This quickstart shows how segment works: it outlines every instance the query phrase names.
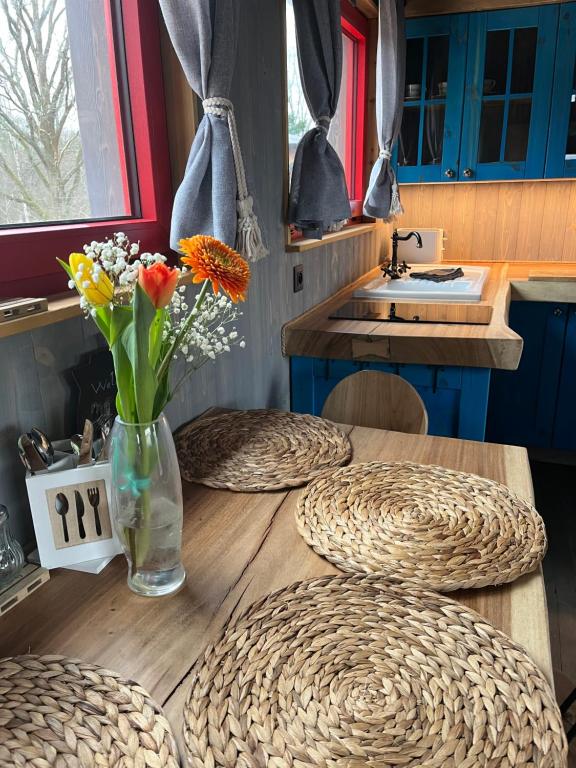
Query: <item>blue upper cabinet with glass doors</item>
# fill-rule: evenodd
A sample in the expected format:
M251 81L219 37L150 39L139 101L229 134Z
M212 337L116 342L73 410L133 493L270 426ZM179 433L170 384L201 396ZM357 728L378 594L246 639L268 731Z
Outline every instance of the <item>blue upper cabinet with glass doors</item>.
M437 182L521 179L576 175L576 82L574 70L576 58L576 2L565 6L551 5L407 20L407 68L404 114L396 156L399 182ZM554 136L562 138L560 150L554 157L550 146L552 126L556 126Z
M552 103L546 163L546 177L553 178L572 177L576 176L576 3L568 3L561 6L559 24L556 63L552 96Z
M437 182L443 180L454 180L458 163L464 90L467 43L468 16L464 14L409 20L406 25L407 45L406 68L406 92L401 132L395 153L399 182Z
M558 20L558 5L478 13L470 15L468 55L466 78L465 109L462 126L459 179L484 180L540 178L544 175Z

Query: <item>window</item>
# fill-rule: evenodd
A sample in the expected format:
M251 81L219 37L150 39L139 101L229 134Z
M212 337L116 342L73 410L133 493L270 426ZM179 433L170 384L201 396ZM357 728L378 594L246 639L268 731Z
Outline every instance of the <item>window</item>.
M342 0L342 22L343 54L342 77L338 106L329 131L329 140L341 159L345 171L353 217L361 215L364 192L363 163L367 20L346 0ZM291 172L295 151L302 136L314 126L301 85L296 42L295 24L292 0L286 0L287 82L289 166Z
M132 240L145 240L146 250L167 250L171 193L160 53L158 6L148 0L0 0L0 255L3 265L0 281L0 296L48 295L66 287L56 260L93 239L100 240L115 231L124 230Z

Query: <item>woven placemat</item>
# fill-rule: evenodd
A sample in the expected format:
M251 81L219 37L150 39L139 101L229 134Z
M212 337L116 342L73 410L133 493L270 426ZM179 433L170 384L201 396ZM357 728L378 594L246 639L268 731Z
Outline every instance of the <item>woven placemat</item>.
M175 441L182 475L188 481L200 483L211 487L246 492L273 490L301 486L327 467L337 467L350 461L352 450L348 437L333 423L315 416L272 410L248 410L225 413L196 420L177 431Z
M171 729L160 708L142 688L112 672L87 663L59 656L26 656L0 659L0 765L4 768L31 766L42 768L52 766L114 768L179 768L178 752Z
M559 768L565 765L567 746L560 713L548 683L524 650L474 612L445 596L375 575L331 576L294 584L256 603L236 622L230 623L217 643L210 647L194 671L192 687L185 708L185 739L190 767L268 768L385 768L389 767L468 768L483 766L490 768Z
M501 484L478 476L438 467L404 462L358 464L324 473L303 490L299 498L296 515L298 529L305 540L320 554L346 572L377 572L416 580L424 586L443 591L500 584L512 581L535 568L543 558L547 545L544 523L535 508Z

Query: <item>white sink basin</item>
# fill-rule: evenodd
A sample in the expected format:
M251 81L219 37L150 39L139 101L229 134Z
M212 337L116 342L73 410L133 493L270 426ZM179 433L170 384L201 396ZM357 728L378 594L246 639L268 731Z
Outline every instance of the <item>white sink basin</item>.
M481 300L483 287L490 269L486 267L467 266L462 268L464 275L451 281L437 283L432 281L412 278L407 274L396 280L391 280L387 278L377 277L354 292L354 297L358 297L374 299L419 299L427 301L433 301L476 302ZM437 264L415 265L414 271L422 272L432 269L451 267L457 265Z

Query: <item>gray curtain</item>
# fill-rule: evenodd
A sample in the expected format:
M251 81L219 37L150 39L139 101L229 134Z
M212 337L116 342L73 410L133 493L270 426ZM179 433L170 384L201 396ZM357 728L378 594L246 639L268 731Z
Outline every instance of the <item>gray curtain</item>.
M386 220L393 218L403 212L400 200L397 182L391 163L392 150L400 132L404 99L406 46L404 20L404 0L379 0L379 36L377 56L376 105L377 128L380 151L379 157L372 170L368 188L364 203L364 213L369 216Z
M200 234L209 234L240 250L247 259L256 260L267 254L246 186L244 166L236 129L234 110L229 98L236 57L240 3L236 0L159 0L171 39L191 87L203 100L204 113L192 145L184 178L176 194L172 213L171 246L177 249L180 238Z
M308 106L317 125L303 136L296 150L292 173L288 213L289 223L298 226L306 237L321 238L324 232L339 228L351 214L349 198L343 166L335 150L328 141L327 135L331 120L336 111L339 96L342 70L342 41L340 0L293 0L299 64L302 84Z

